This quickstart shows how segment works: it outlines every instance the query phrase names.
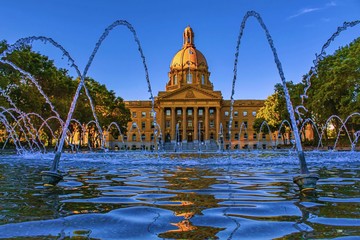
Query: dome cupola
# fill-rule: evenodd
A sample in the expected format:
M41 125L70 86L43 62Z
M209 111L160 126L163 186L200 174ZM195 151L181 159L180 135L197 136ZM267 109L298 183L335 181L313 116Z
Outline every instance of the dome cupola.
M212 90L213 86L209 80L210 72L209 74L207 62L204 56L200 51L196 49L194 39L194 33L191 27L189 26L185 28L183 35L183 44L182 49L177 52L173 58L170 64L169 80L166 86L166 91L170 91L175 90L183 86L191 84L195 86Z

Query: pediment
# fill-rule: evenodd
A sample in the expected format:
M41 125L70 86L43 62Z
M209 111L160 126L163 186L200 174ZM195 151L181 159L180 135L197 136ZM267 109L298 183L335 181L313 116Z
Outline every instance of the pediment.
M159 96L160 99L165 100L173 100L190 99L205 100L210 99L208 100L220 99L222 98L221 93L218 91L213 91L207 90L192 86L186 86L181 88L174 91L170 92L163 93L161 97Z

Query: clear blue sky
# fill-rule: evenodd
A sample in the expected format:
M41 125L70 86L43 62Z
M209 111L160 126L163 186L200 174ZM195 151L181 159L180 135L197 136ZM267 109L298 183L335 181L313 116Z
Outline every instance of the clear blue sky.
M223 0L176 1L162 0L46 0L14 0L1 2L0 40L6 39L10 45L20 38L34 35L50 37L62 45L74 58L82 72L96 43L106 27L117 20L126 20L132 24L136 31L141 43L147 63L152 87L154 95L164 90L167 81L170 61L182 45L182 34L185 27L189 25L194 29L196 47L206 56L211 74L210 79L214 85L214 89L222 91L224 99L230 99L236 43L241 22L246 12L250 10L256 11L260 14L273 38L287 81L300 82L302 77L310 68L315 57L315 53L319 53L324 43L344 21L360 20L360 0L354 0L291 0ZM144 100L149 98L145 74L137 47L130 32L124 27L120 26L110 33L100 49L88 73L91 77L104 84L126 100ZM270 49L262 29L253 17L247 23L240 48L237 83L235 99L264 99L273 93L273 88L280 80ZM340 35L329 49L328 54L360 36L360 26L356 26ZM59 60L59 53L48 45L34 44L34 49L50 57L60 67L65 67L67 62Z

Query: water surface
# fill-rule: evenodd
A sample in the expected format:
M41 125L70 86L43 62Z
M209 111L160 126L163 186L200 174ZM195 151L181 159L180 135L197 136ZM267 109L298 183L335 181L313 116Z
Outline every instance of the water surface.
M41 181L40 172L49 168L54 154L0 155L0 239L67 239L71 237L78 239L326 239L330 238L353 239L360 236L360 152L307 152L306 157L309 169L320 175L317 192L309 195L300 194L292 179L299 171L297 156L295 152L249 152L198 154L163 153L161 154L112 152L104 153L63 154L59 169L65 174L64 180L55 187L44 187Z

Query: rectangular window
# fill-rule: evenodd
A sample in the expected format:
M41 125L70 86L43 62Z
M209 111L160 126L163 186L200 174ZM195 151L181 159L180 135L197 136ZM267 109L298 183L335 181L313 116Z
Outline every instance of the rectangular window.
M182 110L181 109L177 109L177 114L179 117L182 113Z
M238 121L235 121L234 124L234 128L238 128Z
M229 115L229 111L225 111L224 115L226 116L224 117L228 117Z
M203 116L204 109L203 111L203 109L199 109L198 114L200 115L198 116Z
M190 116L192 116L192 111L193 113L192 109L188 109L187 111L187 115Z
M192 127L193 126L192 121L193 120L188 120L188 127Z
M253 117L256 117L256 111L253 111L252 114Z
M214 124L215 126L214 121L215 120L210 120L210 124L209 122L210 128L214 128Z
M225 139L229 141L230 139L230 135L227 131L226 136L225 138L227 138Z
M132 117L135 118L136 118L137 114L136 112L132 112Z
M247 116L248 112L247 114L247 111L244 111L243 114L244 117Z
M248 122L246 121L244 121L244 127L247 128L248 128Z
M238 111L234 111L234 117L238 117Z
M146 117L146 112L142 112L141 115L142 118Z
M170 128L170 121L166 121L166 128Z
M209 111L210 116L213 116L214 114L214 109L210 108Z
M166 111L166 116L170 116L171 115L171 111L172 110L168 109Z
M144 130L146 126L146 123L144 122L141 123L142 129L143 130Z

